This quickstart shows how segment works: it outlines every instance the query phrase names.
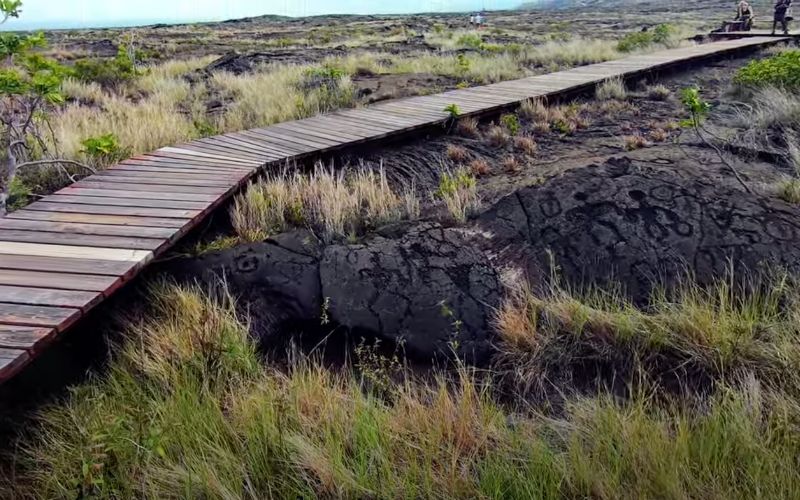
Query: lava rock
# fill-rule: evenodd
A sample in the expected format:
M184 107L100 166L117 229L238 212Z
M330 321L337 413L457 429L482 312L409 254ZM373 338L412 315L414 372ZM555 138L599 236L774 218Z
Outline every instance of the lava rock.
M489 358L493 337L490 321L492 312L500 303L501 285L497 274L486 256L470 240L475 236L465 230L443 228L436 224L420 224L398 238L374 237L361 244L328 246L324 251L320 267L322 290L331 320L356 332L369 332L394 342L402 342L407 353L425 358L456 352L463 359L480 364Z
M700 167L689 162L665 168L636 167L628 159L612 159L601 166L595 165L572 170L541 185L524 188L504 198L479 218L478 226L493 234L493 246L502 262L518 262L535 280L546 277L554 264L568 283L578 285L618 283L637 302L646 301L654 283L672 285L689 270L701 284L721 277L732 268L738 276L774 265L795 272L800 271L800 209L777 199L747 192L731 183L720 182Z

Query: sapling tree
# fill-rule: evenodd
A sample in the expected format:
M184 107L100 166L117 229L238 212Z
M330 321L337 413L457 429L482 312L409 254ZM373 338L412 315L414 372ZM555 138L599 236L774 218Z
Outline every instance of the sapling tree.
M34 50L47 44L43 34L21 35L14 33L1 33L0 38L0 216L6 212L12 184L18 171L28 167L50 167L59 169L71 178L66 165L78 166L91 171L92 169L78 162L57 158L58 154L52 146L55 142L48 125L47 116L52 109L65 101L60 88L68 70L56 61L43 56ZM22 5L21 0L0 0L0 25L12 17L19 17ZM50 133L49 141L46 133Z

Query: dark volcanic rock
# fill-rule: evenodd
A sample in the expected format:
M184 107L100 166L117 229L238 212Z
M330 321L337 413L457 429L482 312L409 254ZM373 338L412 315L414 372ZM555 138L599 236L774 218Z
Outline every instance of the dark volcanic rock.
M572 284L619 282L634 299L645 300L654 280L669 285L689 268L702 283L724 275L732 262L736 269L758 270L762 265L778 265L795 272L800 272L800 210L779 200L745 192L739 187L712 178L697 165L683 164L661 169L646 167L637 169L626 159L616 159L603 164L572 170L540 186L524 188L505 198L480 217L479 225L494 234L494 248L503 262L519 261L533 278L542 276L549 267L551 252L565 279Z
M501 290L499 280L488 259L471 241L470 232L457 229L444 229L435 224L422 224L408 229L403 226L355 245L332 245L322 249L310 233L305 231L282 234L265 242L245 245L169 264L169 272L181 281L198 279L207 283L223 280L251 317L255 334L265 342L283 326L300 321L318 324L322 310L333 324L343 326L357 333L403 343L407 353L427 358L450 353L454 346L464 358L477 362L488 361L492 338L489 322L493 309L499 305Z
M300 319L305 320L318 317L321 307L321 301L318 260L316 243L310 233L301 231L284 235L277 239L261 243L242 245L232 249L210 253L194 258L170 263L169 272L180 281L197 280L208 283L218 283L221 279L240 300L250 317L256 335L263 340L270 335L276 333L276 328L287 321Z
M457 229L446 229L434 224L423 224L412 229L398 239L375 237L360 245L332 246L325 249L320 269L323 294L328 301L329 313L333 321L357 331L370 332L394 341L402 340L409 353L428 358L437 354L448 353L453 344L461 356L479 363L488 359L492 337L489 321L492 310L499 305L501 291L498 276L486 257L469 240L469 234Z

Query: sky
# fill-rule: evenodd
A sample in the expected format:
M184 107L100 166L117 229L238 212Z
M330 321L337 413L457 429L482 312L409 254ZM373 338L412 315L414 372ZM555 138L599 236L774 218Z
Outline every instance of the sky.
M23 0L23 10L19 19L10 19L0 29L13 30L44 28L106 27L142 24L180 22L215 21L268 14L291 16L305 16L323 14L385 14L427 12L453 12L485 9L490 10L513 8L520 4L523 0Z

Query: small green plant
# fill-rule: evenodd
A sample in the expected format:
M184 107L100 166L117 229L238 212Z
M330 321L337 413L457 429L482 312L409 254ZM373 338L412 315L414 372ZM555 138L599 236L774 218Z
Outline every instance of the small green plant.
M461 115L461 111L458 105L454 103L446 105L443 109L444 112L448 113L450 119L457 119Z
M203 137L208 137L220 134L220 132L216 125L204 119L198 119L193 122L196 131L198 136Z
M456 59L457 71L460 75L465 76L470 71L471 67L471 63L469 59L463 54L458 54Z
M788 89L800 89L800 50L788 50L765 59L752 61L747 65L739 70L734 78L734 82L740 85L754 87L763 87L767 86L782 87Z
M711 105L703 99L697 87L687 87L682 90L681 95L681 102L686 110L690 113L690 118L681 122L683 126L698 127L707 116L711 109Z
M96 163L101 164L110 164L121 160L128 156L128 151L120 145L119 141L116 135L112 133L108 133L100 136L86 138L81 143L83 147L81 152Z
M443 200L450 214L456 222L464 223L470 213L477 209L479 205L479 201L477 193L477 181L474 175L466 168L462 168L451 172L444 172L441 177L438 188L435 195Z
M445 29L445 25L438 23L437 23L432 26L433 31L438 35L440 35L444 33Z
M509 113L501 116L500 121L501 125L508 131L510 135L515 136L519 133L521 127L519 119L516 114Z

